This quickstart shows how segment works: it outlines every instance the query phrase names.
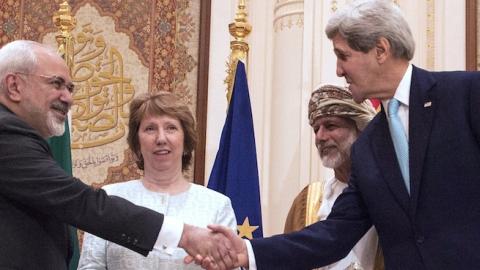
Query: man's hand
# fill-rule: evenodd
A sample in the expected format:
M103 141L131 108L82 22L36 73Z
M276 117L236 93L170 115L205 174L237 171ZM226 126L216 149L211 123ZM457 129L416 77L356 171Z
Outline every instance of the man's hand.
M214 233L208 230L197 227L191 225L185 224L181 238L179 243L179 247L183 248L190 256L194 257L197 264L205 265L205 268L211 270L221 270L233 268L237 263L237 254L233 249L229 240L225 235L218 233ZM192 258L187 257L184 262L188 263L191 262Z
M249 262L247 248L244 240L237 235L234 231L227 227L219 225L208 225L208 228L217 234L221 234L225 236L230 242L232 246L233 250L237 254L235 267L242 267L249 268Z
M208 228L215 232L216 236L220 236L224 237L231 243L233 250L236 254L236 258L233 260L237 262L230 268L239 267L243 267L248 268L249 265L248 256L246 245L243 239L242 239L234 232L230 228L219 225L209 225ZM211 257L204 257L200 255L197 255L193 257L186 257L184 262L189 263L195 261L196 264L201 265L202 268L209 270L213 270L217 269L218 262L217 264Z

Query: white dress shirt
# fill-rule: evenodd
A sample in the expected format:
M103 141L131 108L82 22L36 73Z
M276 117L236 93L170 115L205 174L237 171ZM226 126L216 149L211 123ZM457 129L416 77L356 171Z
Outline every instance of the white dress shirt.
M393 98L397 99L400 103L399 109L397 114L401 121L403 126L406 133L407 141L409 137L408 131L409 125L409 101L410 91L412 72L413 69L411 64L409 64L407 69L404 75L397 88ZM381 101L386 114L388 116L388 105L391 99ZM389 116L386 121L390 121Z

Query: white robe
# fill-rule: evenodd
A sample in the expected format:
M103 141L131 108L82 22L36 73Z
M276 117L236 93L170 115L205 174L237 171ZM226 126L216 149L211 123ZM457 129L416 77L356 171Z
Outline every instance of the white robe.
M374 269L376 253L377 253L378 237L375 229L373 226L359 241L345 258L337 262L318 269L323 270L370 270ZM333 205L338 196L340 195L347 184L340 181L335 178L331 178L325 183L321 206L320 207L318 215L320 220L325 220L330 213Z

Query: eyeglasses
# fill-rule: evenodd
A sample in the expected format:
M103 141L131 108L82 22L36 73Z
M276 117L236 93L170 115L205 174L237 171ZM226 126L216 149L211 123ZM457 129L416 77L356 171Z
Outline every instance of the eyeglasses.
M15 72L15 73L29 76L35 76L40 77L46 79L48 84L52 85L56 90L62 90L65 88L68 92L72 94L75 90L75 85L72 83L67 83L65 79L63 77L55 75L49 76L37 74L19 72Z

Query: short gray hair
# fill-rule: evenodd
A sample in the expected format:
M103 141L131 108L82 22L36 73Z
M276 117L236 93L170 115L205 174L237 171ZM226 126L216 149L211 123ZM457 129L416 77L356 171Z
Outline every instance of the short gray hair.
M37 42L29 40L15 40L3 46L0 50L0 91L4 90L6 86L4 80L7 74L15 72L33 73L38 66L38 60L37 53L39 48L43 49L43 50L49 54L55 55L56 53L53 49L47 46Z
M393 57L409 60L413 59L415 49L415 43L409 26L398 7L390 1L384 0L368 0L366 1L356 1L342 9L337 11L328 21L325 31L328 38L333 39L337 34L346 39L347 43L352 49L366 53L376 46L376 42L382 37L386 38L391 45Z

